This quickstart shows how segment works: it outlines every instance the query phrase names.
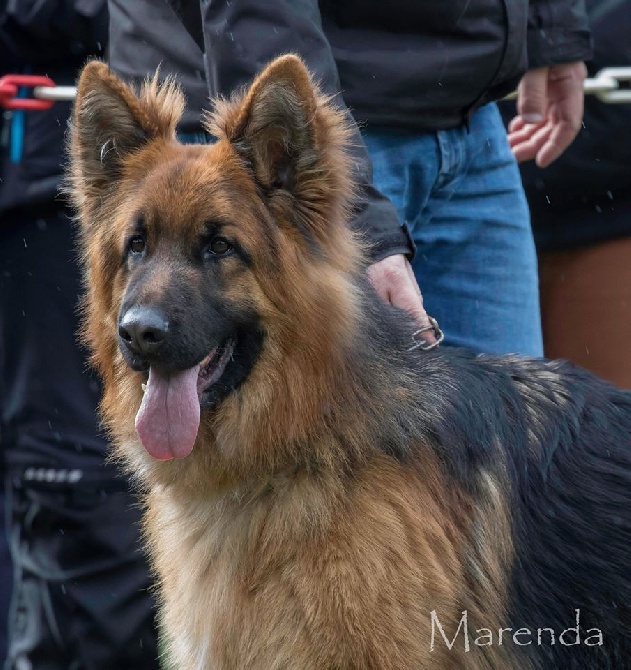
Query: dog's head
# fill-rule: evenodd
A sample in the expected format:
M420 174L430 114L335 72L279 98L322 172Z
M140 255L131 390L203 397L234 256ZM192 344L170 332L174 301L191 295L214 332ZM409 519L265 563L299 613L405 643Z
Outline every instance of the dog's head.
M287 55L268 65L245 94L217 102L215 113L206 120L207 128L218 140L212 145L180 145L175 129L183 109L183 97L175 84L148 81L138 95L99 62L88 63L81 75L72 123L70 191L79 214L81 249L86 265L85 335L105 384L104 414L117 433L132 416L145 449L160 460L186 456L192 449L204 418L213 416L231 399L246 413L280 402L289 378L299 368L303 375L315 375L351 331L354 295L351 278L360 264L358 249L345 223L352 190L344 147L347 130L340 114L319 94L301 60Z

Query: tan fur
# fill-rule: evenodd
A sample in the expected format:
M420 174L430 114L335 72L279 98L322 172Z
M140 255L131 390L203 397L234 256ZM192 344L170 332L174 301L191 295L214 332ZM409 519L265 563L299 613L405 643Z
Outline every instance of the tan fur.
M137 96L98 62L87 65L81 76L71 139L71 191L79 213L87 286L85 335L104 382L103 415L120 455L145 492L147 540L159 582L161 620L171 660L177 670L370 670L512 668L508 646L449 650L442 644L430 652L430 611L436 609L444 626L452 631L466 608L471 628L500 627L504 614L507 571L511 561L509 516L496 473L480 482L481 495L475 498L447 485L443 466L433 452L419 443L414 458L404 465L375 448L370 437L388 423L392 398L406 396L406 386L388 389L383 398L368 397L345 360L358 328L358 298L350 278L361 262L360 247L345 225L352 191L344 145L348 134L339 114L316 90L298 58L286 55L265 69L245 96L219 102L208 128L220 138L214 146L181 146L173 137L182 106L181 96L171 84L159 88L155 77ZM255 304L267 331L265 350L245 384L203 419L194 451L187 459L158 463L145 452L134 433L134 418L142 397L141 375L126 368L116 344L116 319L126 282L120 263L123 234L140 206L160 241L159 254L195 238L203 221L216 216L235 221L234 232L255 260L248 269L231 259L225 263L228 302ZM287 143L302 147L295 198L274 192L264 210L239 151L245 152L262 187L274 182L273 168ZM146 290L159 292L188 268L164 264ZM298 253L305 244L289 222L296 215L323 251L322 256ZM289 107L301 122L287 134L276 121Z

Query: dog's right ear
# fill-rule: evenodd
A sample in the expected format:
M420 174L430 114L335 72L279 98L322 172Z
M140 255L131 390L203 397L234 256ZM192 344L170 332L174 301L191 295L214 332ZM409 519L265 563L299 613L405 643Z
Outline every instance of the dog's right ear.
M138 94L108 69L105 63L93 60L84 67L79 80L71 127L70 155L72 166L72 186L74 191L80 190L85 195L100 193L118 179L124 159L157 137L174 137L176 125L182 114L184 103L182 94L173 82L159 84L157 74L145 83Z
M228 139L240 155L248 162L260 184L266 189L278 186L291 190L300 164L305 162L306 156L312 157L317 141L315 120L317 108L316 92L307 68L297 56L289 54L275 59L258 75L245 95L235 95L230 101L220 100L215 101L215 112L207 119L207 127L211 134Z

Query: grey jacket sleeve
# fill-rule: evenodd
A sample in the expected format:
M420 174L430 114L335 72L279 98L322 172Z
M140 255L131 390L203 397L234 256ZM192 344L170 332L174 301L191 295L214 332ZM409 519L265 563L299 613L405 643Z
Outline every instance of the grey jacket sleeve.
M529 6L527 47L529 68L533 68L564 63L589 60L592 55L592 43L588 17L583 0L531 0Z
M332 95L336 103L348 113L341 94L338 73L331 49L322 28L321 18L317 0L203 0L169 0L191 34L205 53L208 82L211 96L219 94L225 95L251 81L261 68L276 56L291 52L300 54L324 91ZM394 205L373 186L371 162L357 126L353 120L354 135L351 148L355 171L354 177L359 187L352 225L363 233L371 244L373 261L380 260L390 255L402 253L411 256L413 252L411 241L398 220Z

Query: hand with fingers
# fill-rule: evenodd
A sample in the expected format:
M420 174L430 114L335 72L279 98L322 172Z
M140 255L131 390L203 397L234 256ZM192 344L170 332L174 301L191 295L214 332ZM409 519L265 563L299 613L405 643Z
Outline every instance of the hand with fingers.
M575 62L530 70L522 78L518 88L517 110L518 114L508 125L508 141L518 162L530 160L534 158L538 167L546 167L559 157L573 141L581 127L584 100L583 83L588 73L583 62Z
M413 340L416 344L412 348L432 349L443 341L443 335L435 319L429 316L424 308L422 295L410 263L404 255L400 254L387 257L371 265L367 271L369 279L380 297L387 303L408 311L420 327L415 333L421 341Z

